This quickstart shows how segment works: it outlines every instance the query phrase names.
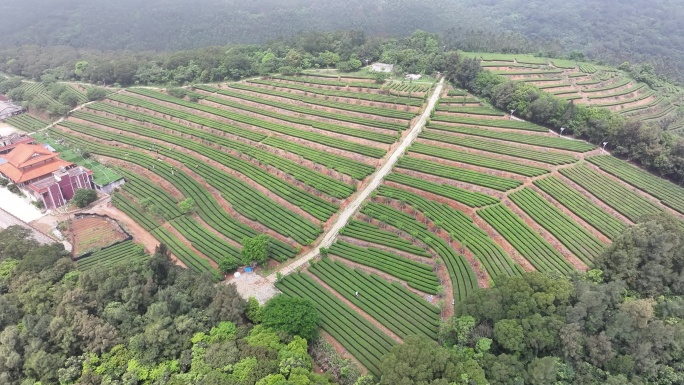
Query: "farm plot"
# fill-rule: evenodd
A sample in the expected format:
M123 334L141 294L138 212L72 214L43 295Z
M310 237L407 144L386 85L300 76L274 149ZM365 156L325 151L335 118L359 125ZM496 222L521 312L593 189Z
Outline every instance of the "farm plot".
M218 265L225 257L241 265L241 257L240 250L221 238L212 233L202 226L196 221L186 216L182 216L169 222L184 238L191 242L192 246L204 255L208 257ZM282 261L286 259L281 257L277 259Z
M82 215L70 220L69 225L70 240L73 246L72 255L77 257L86 253L97 251L118 242L125 240L127 235L115 220L105 216L95 215Z
M612 93L608 94L594 95L587 97L591 101L602 99L618 97L631 94L638 91L642 89L647 85L640 83L629 88Z
M523 271L521 267L511 260L505 252L482 230L474 224L471 218L461 212L450 207L424 198L418 195L403 190L381 185L378 191L379 195L400 201L413 207L422 213L434 224L437 229L442 228L449 234L450 238L460 243L463 249L467 249L482 263L492 279L496 280L500 276L509 276L520 275Z
M77 261L78 269L82 271L96 270L109 268L118 265L125 265L130 266L145 261L148 257L141 245L138 245L131 241L125 241L95 252L86 257L81 258Z
M668 102L666 98L660 95L654 97L650 102L643 104L627 107L621 106L616 112L623 115L633 117L642 116L648 113L648 111L652 111L656 110L660 111L668 109Z
M5 119L6 123L14 127L26 132L33 132L37 130L45 128L49 124L42 120L31 115L25 114L22 114Z
M585 73L592 74L596 72L597 70L595 66L590 64L586 64L584 63L579 65L579 69L583 72Z
M274 137L270 137L263 140L261 143L273 147L284 150L302 157L315 163L323 165L330 169L335 170L343 174L348 175L357 180L361 180L374 172L375 168L369 165L345 157L332 154L293 143L287 140Z
M177 205L178 201L165 190L150 180L139 175L122 169L121 172L126 179L126 183L121 189L133 197L139 202L146 202L147 211L153 211L157 217L162 217L166 220L174 219L182 215L180 210Z
M142 227L146 230L149 231L159 226L157 220L147 213L145 209L139 205L123 196L121 193L115 192L117 193L112 194L112 204L131 218Z
M549 172L549 170L537 167L533 167L518 163L460 151L427 145L422 143L415 143L410 147L409 151L443 159L454 161L511 173L517 174L529 177L539 176Z
M426 293L433 294L437 294L439 282L432 266L414 261L410 259L399 256L396 254L373 248L366 248L353 245L343 241L338 241L329 248L328 253L353 262L376 269L404 281L411 287Z
M460 96L456 96L444 97L439 100L439 105L446 106L456 104L461 104L461 106L473 105L477 107L481 106L481 101L476 97L471 96L467 95Z
M477 213L500 234L526 259L539 271L559 271L563 273L568 273L574 268L562 255L547 242L535 231L531 228L503 204L498 204L478 210Z
M337 206L318 197L297 188L277 178L248 162L209 147L171 135L160 133L155 136L156 131L146 132L144 128L116 120L106 122L104 118L97 118L98 124L108 124L111 128L135 132L149 137L163 140L167 143L189 149L205 156L224 166L242 174L287 201L296 205L319 220L326 220L337 211ZM255 193L259 192L247 183L236 177L213 166L209 166L198 158L176 150L164 149L153 142L113 133L88 126L64 121L61 125L74 131L101 139L123 143L145 150L156 151L180 162L189 167L199 174L210 173L223 176L224 183L234 183L236 189L240 186L244 190L251 190Z
M551 77L549 78L530 78L519 80L526 83L540 83L557 82L562 81L565 79L561 77ZM542 88L539 85L538 88Z
M154 203L158 209L178 232L192 244L192 246L204 255L218 264L224 257L231 258L238 262L241 260L239 249L212 233L195 221L182 214L180 210L175 206L176 201L164 190L147 179L132 173L123 171L123 174L126 178L126 183L122 189L140 202L146 201L150 203ZM147 211L151 211L148 207Z
M233 101L226 98L202 94L193 94L197 98L228 107L291 123L303 125L322 130L378 142L390 144L397 140L393 133L383 132L375 132L368 130L351 128L341 124L323 122L313 119L301 117L303 116L323 118L377 129L397 131L407 127L405 125L383 122L375 120L325 112L320 110L308 109L304 107L274 102L245 94L202 86L196 86L201 90L254 103L259 103L288 111L297 113L297 116L276 112L267 109L255 107Z
M104 104L103 108L107 112L139 120L138 125L120 122L96 115L76 112L71 116L108 126L118 125L115 128L136 134L177 144L181 141L181 146L207 155L203 149L211 149L211 147L199 146L194 142L185 140L181 135L186 134L191 138L201 139L203 143L209 143L230 149L240 154L246 154L261 163L272 166L290 175L307 185L336 198L346 198L354 191L354 187L327 176L267 151L240 142L192 128L153 117L146 119L144 115ZM173 135L140 126L145 121L156 124L165 129L173 130L178 134ZM97 105L93 108L99 110L101 106ZM246 163L240 159L239 162Z
M244 115L179 99L157 92L151 93L144 90L143 96L155 97L159 100L204 112L245 124L288 136L295 137L313 142L375 158L380 158L385 154L385 150L374 147L359 144L317 133L303 130L280 124L274 123ZM245 135L256 136L261 140L267 136L256 132L218 122L209 123L206 119L197 120L195 115L170 108L163 108L163 113L200 124L241 136ZM129 104L130 99L122 100L120 95L111 98ZM160 112L160 108L147 105L143 108L149 108ZM134 91L143 92L138 90Z
M334 262L327 258L323 258L309 267L308 271L324 282L344 298L358 307L393 332L402 339L409 335L416 334L423 335L435 340L437 339L437 330L439 326L439 308L429 304L423 299L399 285L394 285L375 275L368 275L359 270L355 270L340 262Z
M218 271L210 264L208 260L202 257L183 244L181 240L172 233L158 224L142 207L128 199L119 193L115 193L112 199L115 206L120 209L149 232L155 238L160 242L165 244L174 256L178 258L183 264L193 271L201 273L208 273L218 278ZM220 258L217 254L204 254L211 258ZM183 232L188 233L184 228ZM226 253L230 253L229 249Z
M556 75L564 73L562 70L557 70L547 69L545 70L541 70L519 71L507 71L503 70L491 71L493 73L499 75L517 76L534 75Z
M433 162L409 157L403 157L397 162L397 167L433 175L462 182L468 183L500 191L506 191L517 187L523 183L521 182L483 173L450 166L446 166L437 162Z
M599 255L604 250L604 245L595 237L575 221L531 189L526 188L509 195L512 201L534 220L561 242L571 252L589 266L591 266Z
M394 227L403 229L435 251L443 260L450 276L455 301L461 301L478 286L475 274L465 258L461 255L457 254L455 250L449 246L447 242L431 231L423 223L419 222L411 216L388 206L372 202L370 202L360 211L364 214L388 224Z
M248 83L296 90L331 97L338 97L362 100L400 105L407 105L417 107L422 106L423 102L421 99L362 92L354 91L344 91L325 89L287 82L263 80L249 80ZM297 78L277 76L273 78L280 80L298 81Z
M430 124L428 127L429 129L482 137L482 138L493 139L550 148L582 153L593 150L597 146L581 141L577 141L564 139L551 136L533 135L529 135L518 133L500 132L477 128L460 126L450 126L435 124ZM483 142L487 144L492 142Z
M577 64L575 61L571 60L556 59L552 59L551 62L555 67L565 69L573 69L577 68Z
M557 83L555 84L548 84L538 85L537 88L544 90L552 88L571 87L572 85L568 83ZM561 92L578 92L575 90L561 90ZM555 91L547 91L552 93Z
M488 107L475 107L461 106L441 105L436 106L436 111L442 112L457 113L474 115L495 116L504 116L504 113L495 109Z
M377 376L380 374L380 362L382 358L394 346L396 342L343 302L332 294L306 274L294 273L287 276L276 283L276 287L286 295L294 297L308 298L314 302L321 317L321 326L323 330L331 335L372 373Z
M613 239L623 232L626 228L625 224L613 216L607 213L597 205L580 193L566 184L560 179L554 176L540 179L534 182L536 186L549 195L572 212L609 238Z
M588 93L595 93L609 91L625 86L631 83L631 79L624 78L610 84L602 87L588 88L582 89L583 92ZM589 85L585 82L583 83L576 83L579 85ZM593 82L589 82L589 84L596 84Z
M213 228L228 238L240 243L246 238L250 238L259 235L256 231L226 213L219 203L207 190L203 185L173 166L149 156L133 151L100 144L74 135L54 130L50 130L51 136L58 137L88 150L92 153L117 159L137 165L147 169L161 178L166 180L178 189L185 196L193 199L197 206L197 214ZM281 214L282 208L276 205L272 205L267 201L261 201L260 196L253 191L240 191L223 184L224 176L211 174L211 170L207 170L206 175L209 183L214 182L222 196L232 203L234 209L252 220L269 223L287 234L291 232L297 234L302 230L294 223L288 223L287 216ZM291 257L295 256L295 248L277 240L273 240L274 254L284 256Z
M467 96L468 94L468 92L464 90L460 89L451 89L447 92L447 96Z
M427 258L431 258L430 254L422 248L403 238L394 233L382 230L378 227L368 223L352 220L340 231L341 235L361 240L375 244L392 248L401 251Z
M417 115L412 112L407 112L389 108L371 107L330 101L319 98L308 97L287 92L283 92L264 88L251 86L240 83L233 83L228 86L235 89L284 98L319 106L331 108L339 110L359 113L373 115L380 117L404 120L410 120Z
M546 151L533 150L526 147L509 145L502 142L460 137L459 136L447 135L437 131L429 130L420 133L419 138L473 149L535 161L555 165L569 164L578 161L575 157L569 154Z
M391 173L386 176L385 180L397 183L448 198L466 205L470 207L479 207L498 203L499 200L488 195L459 188L449 185L430 182L420 178L398 173Z
M431 121L463 124L488 127L502 128L527 131L544 132L548 132L547 128L529 122L512 120L491 119L479 118L473 118L435 114L435 116L431 118Z
M304 83L328 86L343 87L370 88L368 89L380 89L383 85L370 81L359 81L359 78L354 78L338 76L332 76L328 78L336 80L325 79L323 74L304 74L300 76L274 76L278 79L284 79Z
M166 245L173 255L179 259L190 269L196 272L213 275L214 277L221 274L211 265L207 259L201 257L184 244L168 230L163 227L158 227L150 231L150 232L157 240Z
M588 161L593 164L633 186L659 199L664 205L684 214L684 188L678 186L670 181L660 178L626 162L609 155L587 157Z
M431 88L431 84L419 83L408 82L402 81L393 81L395 82L390 82L388 86L390 90L395 91L407 93L423 93L427 92Z
M661 213L663 210L655 204L640 196L609 177L602 175L586 166L581 164L571 168L559 170L561 174L576 183L596 197L607 205L634 222L644 215Z

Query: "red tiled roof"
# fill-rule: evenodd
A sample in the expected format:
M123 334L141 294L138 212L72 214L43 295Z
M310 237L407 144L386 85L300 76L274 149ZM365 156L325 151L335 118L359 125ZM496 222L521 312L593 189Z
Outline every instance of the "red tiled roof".
M23 168L45 161L55 158L60 154L58 153L54 153L40 145L21 144L8 154L2 157L16 168Z
M9 162L0 165L0 172L12 180L13 183L21 183L25 182L48 175L62 168L70 167L73 163L58 159L53 158L44 164L26 169L22 169L15 167Z

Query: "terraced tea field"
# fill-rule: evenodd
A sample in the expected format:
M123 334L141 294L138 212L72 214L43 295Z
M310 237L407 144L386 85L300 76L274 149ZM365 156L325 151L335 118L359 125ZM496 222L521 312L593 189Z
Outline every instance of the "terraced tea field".
M590 269L605 245L643 214L669 212L683 218L682 189L608 155L602 155L595 146L551 133L544 127L512 119L461 90L447 89L441 84L429 87L422 96L404 94L365 78L324 77L310 74L296 77L279 76L236 83L193 86L182 99L160 90L132 88L85 107L50 131L50 135L85 150L110 165L126 178L125 186L111 198L114 204L170 250L183 266L219 278L218 265L224 258L239 263L244 239L265 233L272 238L268 279L286 295L310 298L321 310L324 335L337 341L372 373L377 374L381 357L408 334L418 333L436 339L438 323L478 287L487 287L502 279L534 270L565 273ZM507 61L497 58L520 73L545 64L537 58ZM561 61L554 66L554 76L566 79L566 71L581 70ZM594 92L597 96L632 87L630 83ZM276 282L276 270L285 276Z
M511 79L530 83L560 98L584 104L606 108L626 116L649 122L668 122L666 129L678 130L684 126L684 119L676 111L682 106L684 91L679 87L666 83L656 83L653 89L646 84L637 82L618 69L586 63L563 60L532 57L525 55L518 55L471 53L463 52L464 56L480 58L482 68Z

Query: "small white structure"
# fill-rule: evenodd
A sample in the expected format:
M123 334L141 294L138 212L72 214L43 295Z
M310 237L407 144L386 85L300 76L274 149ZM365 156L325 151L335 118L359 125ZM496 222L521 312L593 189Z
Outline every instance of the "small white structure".
M370 70L374 72L383 72L388 73L392 72L393 68L394 65L390 64L380 63L373 63Z
M422 75L418 74L407 74L405 78L407 80L415 81L420 79Z

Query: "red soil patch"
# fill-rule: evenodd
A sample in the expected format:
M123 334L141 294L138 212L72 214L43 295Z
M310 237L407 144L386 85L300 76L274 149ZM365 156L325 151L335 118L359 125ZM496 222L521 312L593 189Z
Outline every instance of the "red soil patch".
M69 226L70 240L73 246L72 255L77 256L103 248L117 242L124 240L127 236L117 222L112 219L95 215L86 215L74 217L69 220Z

